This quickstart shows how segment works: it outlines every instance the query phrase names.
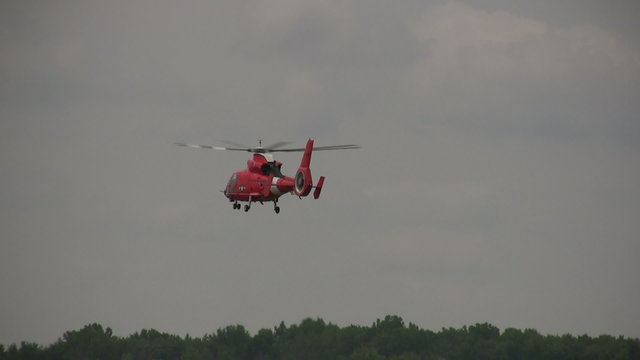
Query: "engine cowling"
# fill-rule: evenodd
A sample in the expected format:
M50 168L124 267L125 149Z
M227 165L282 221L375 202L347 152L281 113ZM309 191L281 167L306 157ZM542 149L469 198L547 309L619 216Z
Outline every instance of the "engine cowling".
M296 195L301 196L306 196L310 193L313 186L311 172L309 168L299 168L294 179L294 191Z

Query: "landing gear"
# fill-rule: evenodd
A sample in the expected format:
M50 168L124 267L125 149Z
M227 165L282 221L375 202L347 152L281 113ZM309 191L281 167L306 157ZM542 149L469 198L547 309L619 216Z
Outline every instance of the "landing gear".
M244 206L241 204L236 200L233 204L233 209L238 210L244 208L244 212L248 212L251 208L251 206L252 202L250 200L247 205L246 203ZM277 214L279 214L281 209L280 208L277 204L277 201L274 201L274 212Z

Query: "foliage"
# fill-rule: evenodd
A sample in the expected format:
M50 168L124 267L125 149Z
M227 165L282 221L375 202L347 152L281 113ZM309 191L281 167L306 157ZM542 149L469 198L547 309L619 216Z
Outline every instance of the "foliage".
M98 324L90 324L79 330L65 332L60 340L46 347L33 343L23 342L19 345L0 346L0 360L45 360L52 359L75 360L164 360L205 360L210 359L247 360L251 359L266 360L308 359L369 360L385 359L394 360L435 360L478 359L482 360L539 359L557 360L574 359L596 360L613 359L640 359L640 339L602 335L597 337L564 335L542 335L532 329L521 330L508 328L501 332L497 327L487 323L482 323L460 328L444 328L438 332L422 329L410 322L407 326L401 317L391 315L375 321L370 327L353 325L342 327L317 319L305 319L301 323L288 326L282 323L273 329L262 329L252 336L242 325L227 326L201 338L183 337L146 329L127 337L114 336L111 329Z

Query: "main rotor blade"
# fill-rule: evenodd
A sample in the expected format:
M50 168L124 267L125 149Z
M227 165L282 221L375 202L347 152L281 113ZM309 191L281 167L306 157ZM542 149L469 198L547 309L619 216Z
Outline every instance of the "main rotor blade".
M340 145L328 146L314 147L314 151L317 150L340 150L353 149L357 149L361 147L358 145L353 144L349 144L347 145Z
M248 149L251 148L251 147L235 142L227 140L222 140L214 139L214 142L217 142L233 146L233 147L240 148Z
M280 149L277 147L283 146L291 142L278 142L266 147L257 147L255 148L245 147L240 144L226 141L219 141L224 142L240 147L223 147L206 145L183 143L174 142L175 145L184 147L206 149L232 151L244 151L254 153L288 152L301 152L305 151L305 148L288 148ZM338 145L314 147L313 150L319 151L326 150L339 150L358 149L360 146L352 144L346 145Z
M177 143L176 141L175 145L180 146L192 148L210 149L217 150L241 151L250 151L250 149L242 148L236 148L222 147L206 145L193 144L183 143Z
M313 149L314 151L319 150L339 150L356 149L360 148L360 146L352 144L348 144L350 145L340 145L326 146L314 147ZM300 152L305 151L305 148L289 148L285 149L272 149L272 152Z
M268 146L265 146L265 150L266 149L272 150L288 144L291 144L291 142L283 141L279 142L277 142Z

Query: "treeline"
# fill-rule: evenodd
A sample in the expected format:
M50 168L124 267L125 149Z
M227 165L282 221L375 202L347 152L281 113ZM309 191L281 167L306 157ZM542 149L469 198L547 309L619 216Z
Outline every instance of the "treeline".
M305 319L301 323L288 326L282 323L273 329L262 329L252 336L242 325L227 326L201 338L187 336L182 337L153 330L143 330L127 337L116 337L110 328L97 324L88 325L80 330L68 331L56 342L48 346L25 342L18 345L0 346L0 360L80 359L129 360L149 360L264 359L319 359L354 360L359 359L424 360L461 359L529 359L562 360L566 359L605 360L640 359L640 339L602 335L597 337L564 335L543 335L532 329L520 330L509 327L502 332L495 326L485 323L459 328L444 328L438 332L422 329L410 322L407 326L399 316L387 316L382 320L378 320L370 326L354 326L341 327L318 319Z

